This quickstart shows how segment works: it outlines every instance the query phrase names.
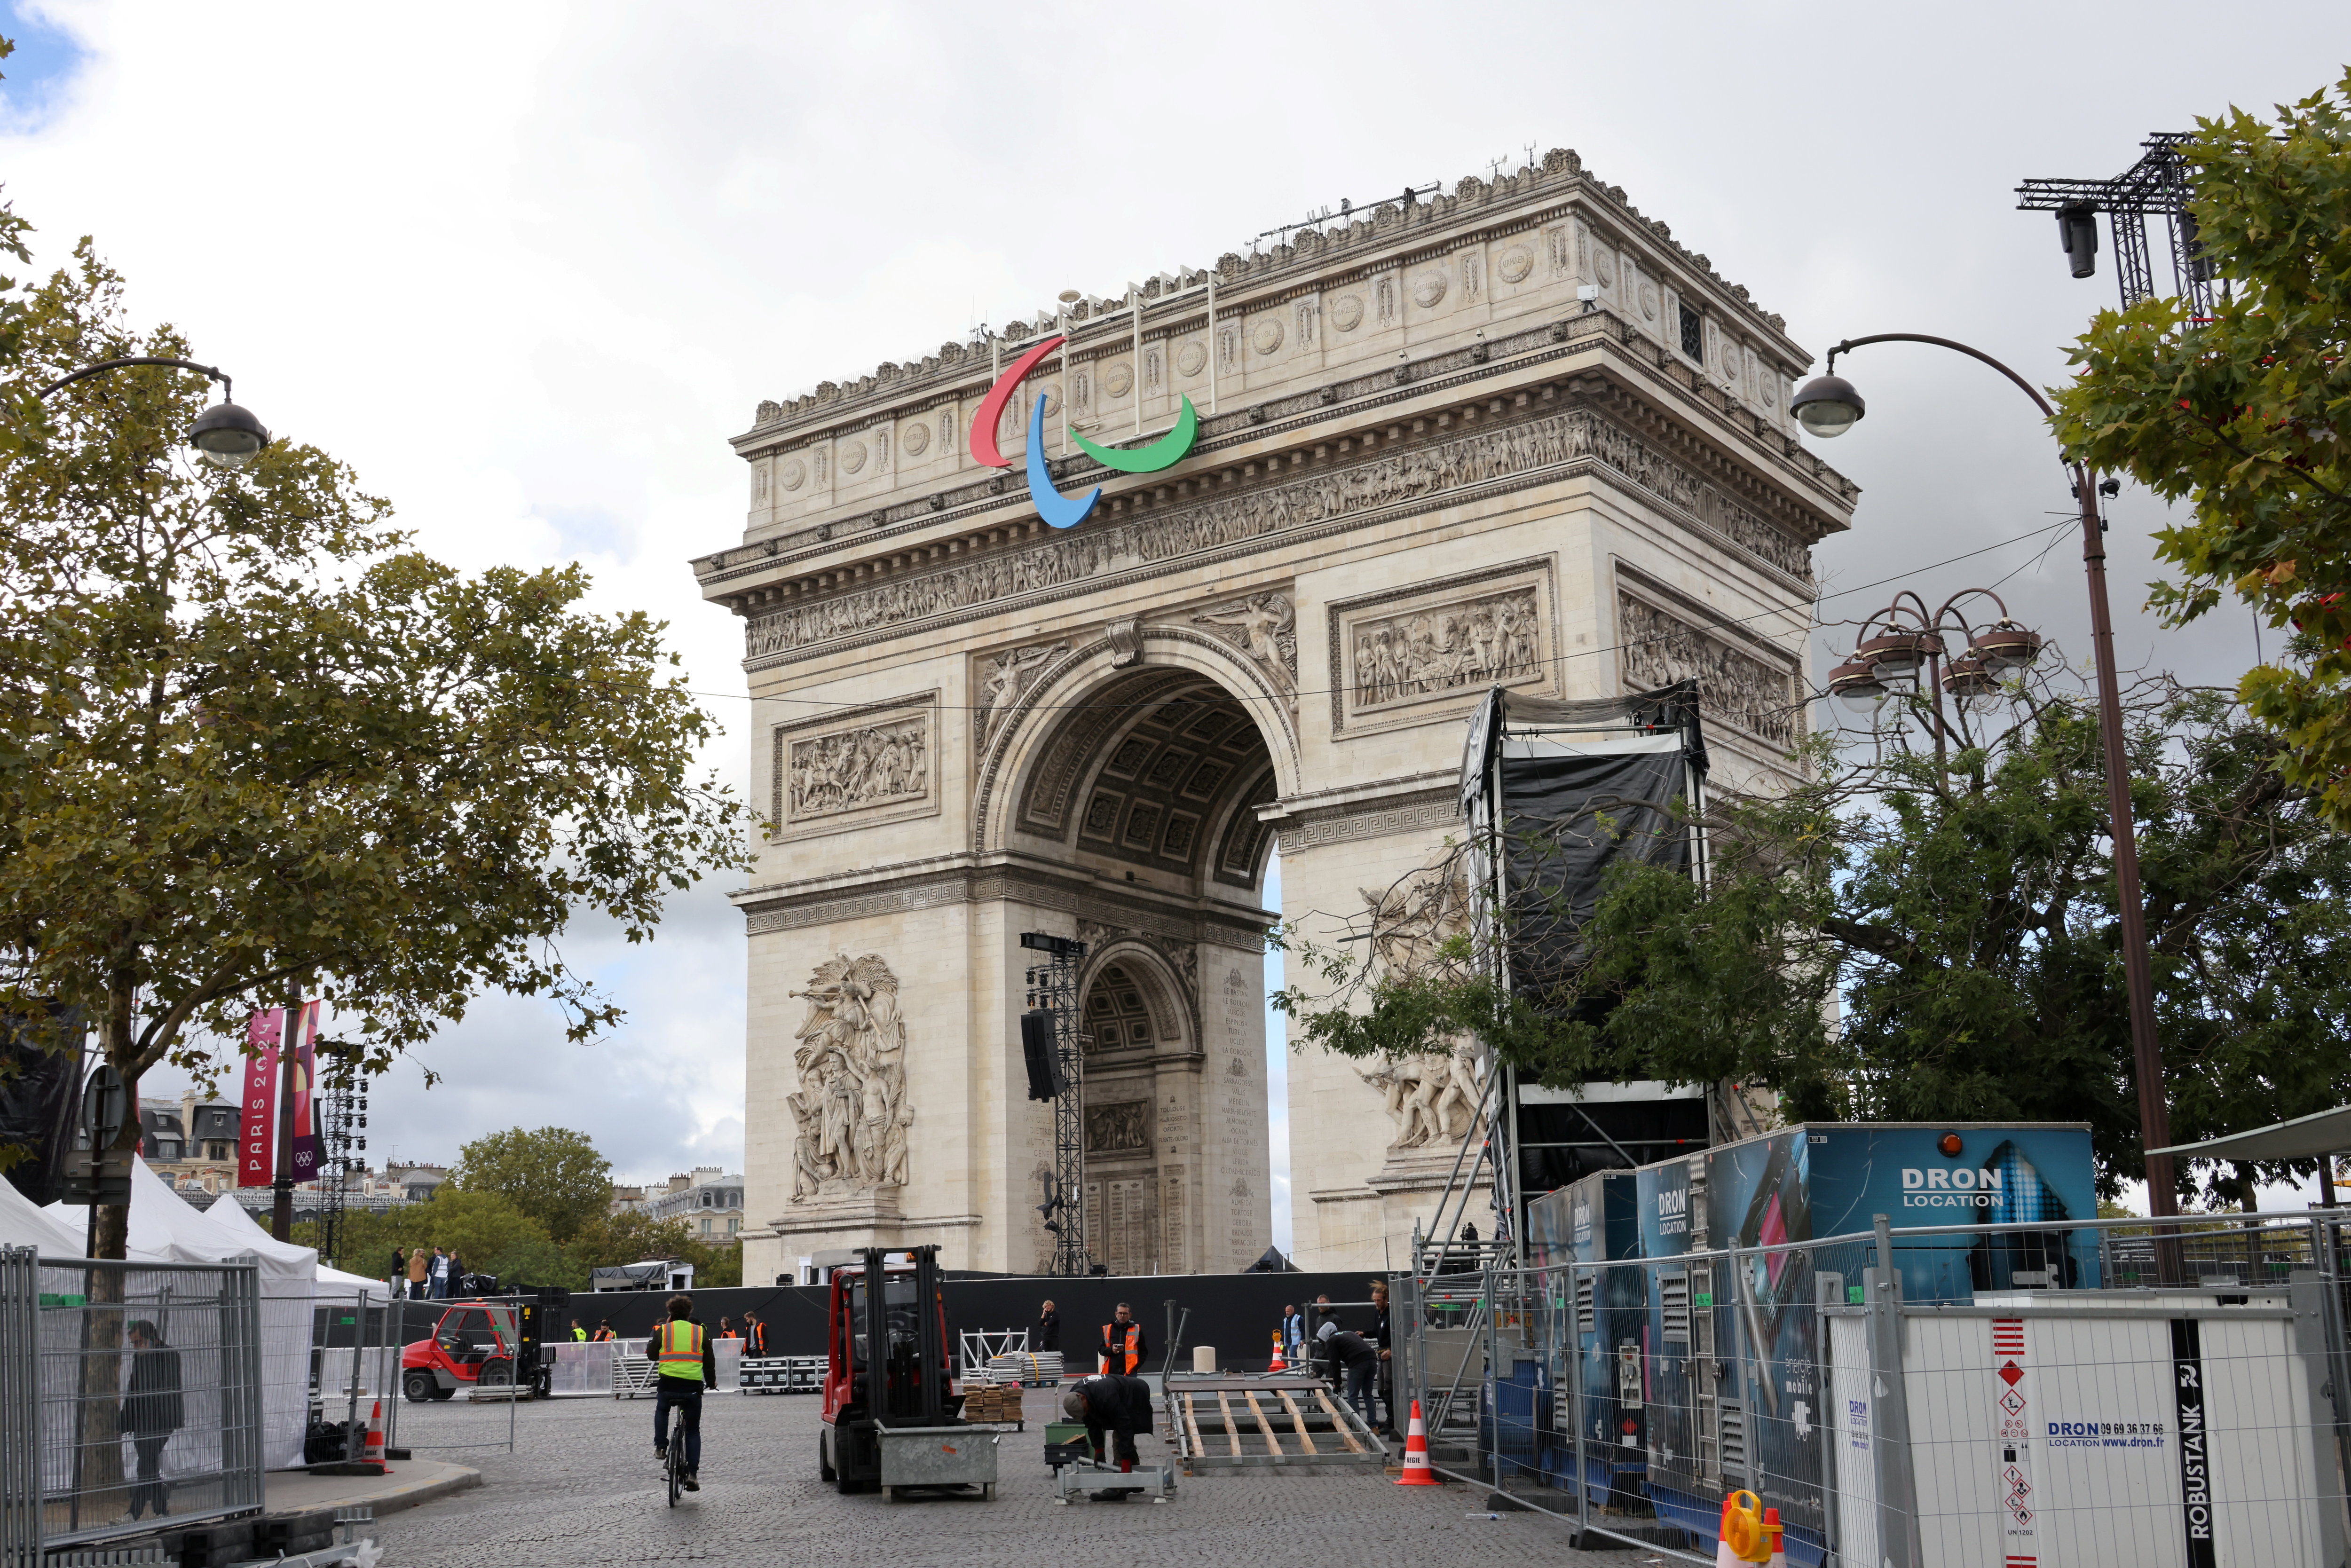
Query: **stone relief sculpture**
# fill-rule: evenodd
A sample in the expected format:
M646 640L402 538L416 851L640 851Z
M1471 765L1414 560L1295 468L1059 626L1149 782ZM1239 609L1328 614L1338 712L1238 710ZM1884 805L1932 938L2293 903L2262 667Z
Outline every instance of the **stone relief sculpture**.
M1629 483L1697 517L1756 559L1802 582L1813 580L1809 550L1801 540L1750 512L1687 468L1591 410L1573 409L1506 428L1378 456L1320 474L1129 521L1076 530L1069 536L995 554L989 559L933 570L751 617L746 629L747 656L776 654L851 634L1083 580L1119 563L1163 561L1358 513L1370 512L1585 459L1604 463Z
M1353 628L1352 690L1355 707L1364 708L1464 687L1479 687L1540 674L1536 590L1529 587L1384 618L1357 622Z
M976 749L984 751L996 728L1013 703L1031 686L1049 663L1069 652L1068 643L1016 647L992 658L983 657L973 721Z
M1383 274L1377 280L1374 290L1375 318L1377 325L1384 327L1395 324L1396 313L1396 281L1394 274Z
M1318 329L1321 308L1319 297L1309 296L1295 302L1296 338L1301 350L1309 350L1316 346L1319 335Z
M1470 1132L1480 1101L1476 1047L1466 1040L1444 1051L1392 1059L1371 1070L1358 1069L1359 1076L1381 1092L1395 1130L1392 1151L1457 1143ZM1384 892L1361 890L1369 912L1374 960L1382 977L1400 978L1426 973L1437 963L1440 945L1468 927L1468 883L1460 872L1439 870L1409 879Z
M1084 1120L1084 1145L1088 1155L1149 1151L1152 1145L1150 1132L1151 1103L1145 1100L1085 1107Z
M1216 626L1219 637L1239 648L1270 677L1277 690L1295 706L1297 660L1294 606L1289 595L1269 592L1218 605L1193 614L1193 622Z
M785 780L785 819L796 821L927 795L930 772L929 716L917 716L790 742Z
M794 1058L800 1087L785 1099L796 1123L793 1202L904 1184L906 1180L907 1133L914 1116L905 1096L904 1057L905 1032L898 1004L899 982L881 956L869 954L853 958L844 953L817 967L806 989L789 993L809 1002Z
M1799 737L1799 706L1792 693L1792 674L1708 636L1682 620L1630 595L1619 592L1619 618L1622 678L1627 691L1650 690L1691 676L1698 681L1703 712L1711 718L1726 719L1781 747L1792 747Z

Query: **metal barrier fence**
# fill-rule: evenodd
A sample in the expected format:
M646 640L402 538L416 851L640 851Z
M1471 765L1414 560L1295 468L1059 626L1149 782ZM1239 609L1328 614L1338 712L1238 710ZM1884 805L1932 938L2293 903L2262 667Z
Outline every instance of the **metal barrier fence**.
M1637 1546L1673 1560L1713 1562L1726 1498L1743 1492L1778 1513L1791 1564L1912 1568L1984 1563L2342 1563L2351 1436L2336 1390L2350 1390L2340 1215L2192 1220L2160 1237L2144 1221L1892 1228L1782 1245L1622 1261L1544 1260L1537 1266L1396 1281L1400 1399L1420 1399L1442 1473L1481 1480L1573 1522L1577 1544Z
M256 1510L262 1505L263 1426L259 1291L254 1266L39 1260L27 1249L0 1252L0 1480L5 1480L0 1534L8 1565L38 1563L45 1550L152 1529L146 1517L168 1511L173 1521L197 1521Z

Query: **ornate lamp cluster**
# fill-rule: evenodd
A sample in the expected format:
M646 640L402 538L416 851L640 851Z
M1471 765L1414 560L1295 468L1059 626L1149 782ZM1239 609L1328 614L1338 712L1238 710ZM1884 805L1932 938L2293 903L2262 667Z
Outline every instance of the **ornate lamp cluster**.
M2034 664L2043 644L2041 635L2009 616L2005 603L1989 589L1966 589L1931 612L1916 594L1906 591L1892 603L1864 619L1861 636L1850 655L1828 673L1827 688L1844 706L1858 712L1873 712L1886 697L1920 692L1947 695L1964 706L1976 706L1997 696L2002 677ZM1999 606L1999 618L1978 629L1970 625L1959 607L1961 601L1979 594ZM1954 656L1946 632L1957 633L1963 650Z

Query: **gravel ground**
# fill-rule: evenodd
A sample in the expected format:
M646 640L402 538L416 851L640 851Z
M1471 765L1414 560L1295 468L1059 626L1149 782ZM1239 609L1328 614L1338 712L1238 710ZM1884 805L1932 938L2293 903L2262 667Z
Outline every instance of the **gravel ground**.
M810 1396L706 1396L701 1490L670 1510L652 1448L652 1402L583 1398L522 1406L516 1413L517 1451L506 1453L507 1409L455 1403L402 1406L398 1438L423 1458L447 1458L480 1469L482 1487L388 1518L375 1528L387 1568L555 1568L607 1563L819 1564L880 1547L893 1568L1104 1564L1426 1562L1566 1564L1604 1560L1568 1550L1564 1525L1540 1514L1465 1517L1486 1495L1483 1488L1399 1489L1376 1473L1239 1471L1183 1479L1172 1503L1057 1504L1040 1454L1046 1393L1029 1392L1029 1430L1005 1436L997 1500L930 1499L894 1503L879 1494L842 1496L816 1479L819 1401ZM1604 1561L1634 1568L1649 1554L1618 1552ZM1168 1451L1155 1436L1139 1443L1146 1460ZM440 1445L496 1443L481 1449Z

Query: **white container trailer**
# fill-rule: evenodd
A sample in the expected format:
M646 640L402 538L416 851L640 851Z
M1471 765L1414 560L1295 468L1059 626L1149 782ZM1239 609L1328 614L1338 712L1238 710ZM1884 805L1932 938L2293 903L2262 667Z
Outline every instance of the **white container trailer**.
M2327 1369L2339 1355L2318 1281L2298 1279L2291 1291L2031 1291L1980 1296L1972 1305L1905 1304L1875 1269L1847 1303L1823 1292L1835 1443L1834 1561L1849 1568L2279 1568L2289 1563L2336 1568L2345 1563L2344 1497Z

